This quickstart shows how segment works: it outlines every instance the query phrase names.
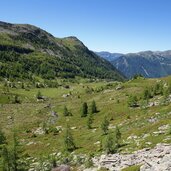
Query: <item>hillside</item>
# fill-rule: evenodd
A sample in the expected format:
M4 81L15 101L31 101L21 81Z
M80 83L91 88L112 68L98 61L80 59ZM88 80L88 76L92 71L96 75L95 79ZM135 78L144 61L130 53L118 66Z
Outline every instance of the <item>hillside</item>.
M164 162L168 162L168 159L162 162L163 156L161 151L164 147L164 151L169 148L157 143L171 143L171 133L170 129L171 121L171 100L170 96L171 92L171 77L159 79L145 79L140 77L124 83L120 82L89 82L85 80L75 83L67 81L63 82L56 88L37 88L33 87L28 83L15 82L15 87L11 87L12 82L0 82L0 116L1 129L6 135L9 148L13 148L13 131L15 131L19 145L19 152L20 162L20 167L23 166L27 170L42 170L49 171L55 160L58 165L65 164L72 166L72 170L83 170L87 167L99 166L117 170L133 165L137 168L143 165L141 156L145 157L150 151L158 158L154 161L161 161L165 167ZM68 124L70 128L70 134L72 135L76 148L66 151L66 143L65 138ZM88 114L82 117L82 107L84 102L87 102L88 108ZM105 117L109 123L108 128L104 134L102 125ZM91 115L93 99L96 104L97 112ZM154 162L151 165L151 167L155 165L159 169L160 165ZM131 155L134 150L136 155ZM120 134L115 133L119 129ZM160 147L159 152L155 151ZM119 157L123 158L119 162ZM151 149L149 152L145 149ZM151 159L146 157L147 161ZM88 122L91 126L89 129ZM118 138L115 139L116 134ZM0 161L0 168L2 163ZM91 168L88 170L94 170Z
M109 79L118 80L122 80L125 78L108 62L100 58L94 53L87 48L82 42L75 37L60 38L56 38L50 34L43 30L34 26L25 24L12 24L8 23L0 22L0 73L0 77L4 78L25 79L31 79L37 77L45 79L66 78L73 78L76 76L92 78Z
M166 76L171 75L171 51L156 52L150 51L144 51L146 52L132 53L131 53L119 56L119 57L112 60L110 58L110 60L106 58L105 59L109 60L117 69L129 78L133 77L135 75L140 74L148 78L157 78ZM102 57L104 56L102 55L98 54Z

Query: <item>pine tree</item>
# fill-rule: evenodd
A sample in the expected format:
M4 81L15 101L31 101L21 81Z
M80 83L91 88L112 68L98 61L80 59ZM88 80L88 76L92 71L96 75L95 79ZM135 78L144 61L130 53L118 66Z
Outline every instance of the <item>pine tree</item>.
M151 95L149 89L146 88L143 93L143 100L148 100L149 99Z
M70 113L65 105L64 108L63 115L65 116L69 116L70 114Z
M0 130L0 145L6 144L6 138L3 132Z
M14 103L21 103L21 102L18 95L15 95L14 99Z
M88 113L88 106L86 102L84 102L82 106L82 112L81 117L86 117Z
M13 147L10 152L11 158L11 160L13 171L18 171L18 167L19 153L19 148L18 150L19 146L19 143L17 139L16 135L14 132L13 139Z
M11 166L9 154L7 147L4 145L2 148L1 156L2 158L2 170L5 171L10 171L11 170Z
M25 87L24 83L22 81L21 86L21 88L24 89Z
M91 107L91 113L97 113L97 109L95 101L93 99Z
M121 133L117 125L114 133L111 133L111 132L107 135L106 140L104 145L104 149L108 154L110 153L114 153L118 151L118 149L120 146Z
M21 164L19 164L19 159L20 159L19 155L20 153L19 148L19 144L16 137L16 135L14 132L13 139L13 144L12 148L8 149L10 148L7 148L7 145L3 145L2 152L3 169L5 171L16 171L20 170L20 167L21 169L23 165ZM23 169L25 168L27 167L23 167Z
M108 131L109 121L108 121L106 116L105 116L102 122L101 127L102 130L105 135L109 132Z
M107 154L115 153L116 152L116 148L115 137L113 133L109 133L106 138L106 140L104 146L104 152L105 150Z
M42 95L40 91L38 91L36 97L38 99L42 99Z
M115 131L116 142L116 146L118 149L120 145L121 133L118 126L117 125Z
M64 138L65 149L68 151L72 151L76 149L76 148L73 137L71 131L70 127L67 125L67 126Z
M91 129L92 127L93 121L93 117L92 113L90 113L87 120L87 125L88 129Z

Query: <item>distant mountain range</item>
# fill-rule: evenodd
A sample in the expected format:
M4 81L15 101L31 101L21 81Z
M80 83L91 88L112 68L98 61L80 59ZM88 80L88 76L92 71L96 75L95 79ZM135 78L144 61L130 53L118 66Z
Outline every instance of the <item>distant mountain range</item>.
M115 60L124 54L116 53L112 53L104 51L101 52L95 52L97 55L105 59L110 62L111 62Z
M66 78L73 78L76 76L90 78L110 79L122 81L125 77L109 62L101 58L87 48L80 40L75 37L57 38L45 31L39 28L32 25L24 24L15 24L0 22L0 78L25 79L41 78L45 79Z
M111 58L106 57L108 56L104 56L103 52L101 53L95 53L97 54L103 58L107 59L109 61L121 72L126 76L129 78L133 77L134 75L139 74L143 75L145 77L150 78L154 78L163 77L169 75L171 75L171 50L167 51L162 51L164 52L158 51L147 51L136 53L123 54L118 56L113 55L113 53L105 53L109 56L114 56Z

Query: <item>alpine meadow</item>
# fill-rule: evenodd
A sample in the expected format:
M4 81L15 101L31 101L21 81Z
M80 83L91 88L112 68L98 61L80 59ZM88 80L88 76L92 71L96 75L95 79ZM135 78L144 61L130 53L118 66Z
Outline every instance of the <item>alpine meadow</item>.
M0 110L0 171L123 171L171 171L171 61L171 52L168 48L169 33L171 26L169 19L171 13L169 9L171 4L168 0L164 2L152 0L140 2L133 0L113 0L105 1L75 0L71 2L67 0L56 2L52 0L23 2L19 0L7 1L2 2L3 8L0 12Z

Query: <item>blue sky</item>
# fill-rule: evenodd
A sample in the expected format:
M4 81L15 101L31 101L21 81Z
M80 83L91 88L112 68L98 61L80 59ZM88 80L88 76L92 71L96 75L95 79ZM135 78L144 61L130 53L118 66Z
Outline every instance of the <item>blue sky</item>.
M105 51L126 53L131 52L135 52L147 50L166 50L171 49L171 0L1 0L0 11L0 20L3 21L15 23L27 23L35 25L44 29L57 37L75 36L79 38L89 49L97 51Z

